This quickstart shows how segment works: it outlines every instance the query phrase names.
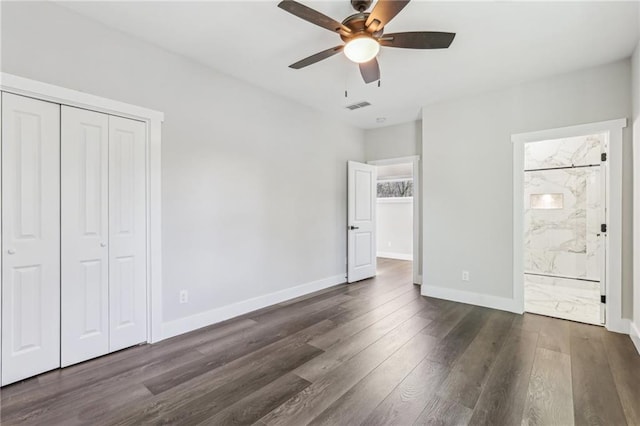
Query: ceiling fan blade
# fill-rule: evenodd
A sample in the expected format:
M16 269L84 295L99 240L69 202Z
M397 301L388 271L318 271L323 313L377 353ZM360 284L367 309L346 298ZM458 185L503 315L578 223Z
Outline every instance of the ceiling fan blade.
M304 67L308 66L320 61L328 58L342 51L344 46L340 45L320 52L310 56L295 63L288 67L295 69L300 69Z
M359 68L364 81L368 84L369 83L376 81L380 79L380 71L378 62L376 58L373 59L365 63L360 63Z
M382 46L402 48L421 49L444 49L450 46L456 34L455 33L439 32L403 32L399 33L386 34L378 40Z
M278 5L278 7L302 19L331 31L346 34L350 34L351 30L339 22L315 10L293 0L283 0Z
M367 20L365 24L368 31L373 32L380 30L390 21L408 4L410 0L378 0Z

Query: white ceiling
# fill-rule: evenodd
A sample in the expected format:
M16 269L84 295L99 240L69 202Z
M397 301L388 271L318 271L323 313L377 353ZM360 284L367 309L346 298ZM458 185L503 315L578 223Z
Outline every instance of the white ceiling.
M421 106L439 101L506 86L547 76L606 63L630 56L638 38L638 2L430 2L414 0L386 28L386 32L429 30L457 32L451 49L431 51L383 48L379 56L382 86L364 85L357 67L341 54L301 70L288 69L289 64L319 51L342 43L337 35L302 20L276 7L278 1L152 2L64 2L64 6L103 23L250 83L327 113L361 128L373 128L419 119ZM347 0L319 1L300 1L339 21L354 12ZM372 103L372 107L351 111L345 109L345 105L365 100ZM377 117L386 117L383 123L376 123ZM350 97L343 96L346 88Z

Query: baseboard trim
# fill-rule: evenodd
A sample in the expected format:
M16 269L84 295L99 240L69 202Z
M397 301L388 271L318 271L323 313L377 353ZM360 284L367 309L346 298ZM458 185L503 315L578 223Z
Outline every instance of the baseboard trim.
M631 320L623 318L615 319L609 318L609 322L605 324L605 328L609 331L624 334L630 334Z
M401 260L413 261L413 256L412 254L408 254L389 252L377 252L377 257Z
M422 284L421 289L421 295L431 297L463 303L511 312L521 314L523 313L522 309L518 307L514 299L476 293L436 286Z
M190 316L163 323L162 328L162 339L166 339L229 319L269 306L295 298L336 285L341 284L346 282L345 275L341 274L297 286L217 308Z
M632 322L630 324L630 337L635 346L635 347L637 351L639 355L640 353L640 330L636 324Z

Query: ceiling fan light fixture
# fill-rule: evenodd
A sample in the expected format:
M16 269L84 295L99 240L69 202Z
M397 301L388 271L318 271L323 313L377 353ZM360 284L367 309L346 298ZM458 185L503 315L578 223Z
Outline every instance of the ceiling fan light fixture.
M344 43L309 56L288 66L293 69L300 69L331 57L343 51L349 60L357 63L363 80L367 84L377 81L380 88L380 67L376 57L380 50L381 46L394 48L417 49L425 50L430 49L445 49L450 46L456 34L451 33L428 31L420 31L402 32L389 34L385 33L386 26L412 0L376 0L372 12L365 12L374 0L350 0L351 4L358 13L347 16L341 23L295 0L281 0L278 7L299 18L337 34Z
M348 41L344 47L344 52L348 59L356 63L365 63L376 57L380 49L380 45L378 41L368 36L361 36Z

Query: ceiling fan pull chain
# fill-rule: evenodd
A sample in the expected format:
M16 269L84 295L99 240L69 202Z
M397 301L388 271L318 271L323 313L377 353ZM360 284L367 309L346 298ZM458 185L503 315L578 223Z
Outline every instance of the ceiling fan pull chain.
M344 73L343 77L344 85L344 89L345 99L348 99L348 93L349 83L347 75L347 73Z

